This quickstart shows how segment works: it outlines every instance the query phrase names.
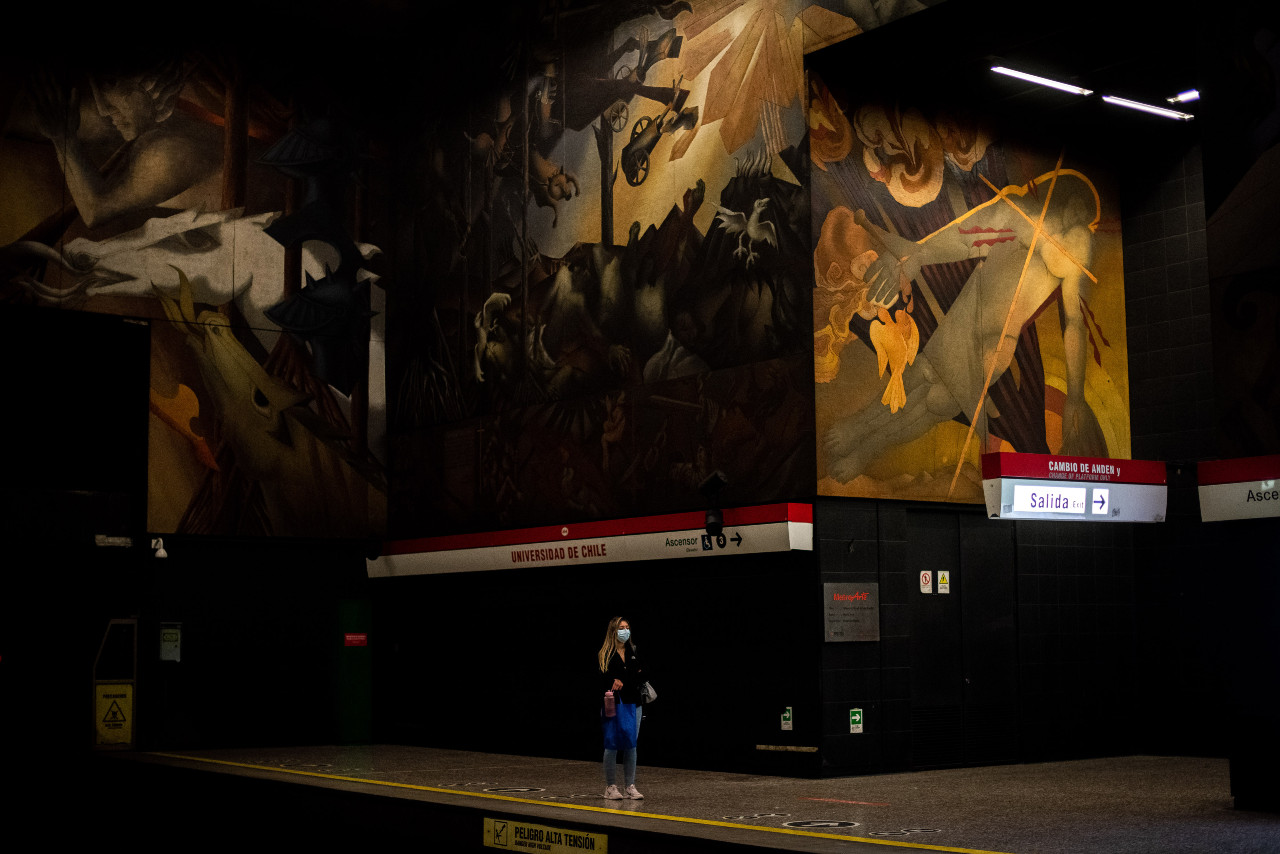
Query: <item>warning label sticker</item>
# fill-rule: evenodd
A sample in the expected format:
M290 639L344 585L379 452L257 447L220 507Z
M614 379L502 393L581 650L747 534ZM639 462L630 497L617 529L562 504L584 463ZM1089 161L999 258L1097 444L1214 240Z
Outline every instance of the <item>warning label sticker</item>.
M606 834L587 832L485 817L483 846L504 850L534 852L550 852L556 854L587 852L608 852L608 838Z
M95 685L95 711L96 745L126 745L133 742L133 685L129 683L105 683Z

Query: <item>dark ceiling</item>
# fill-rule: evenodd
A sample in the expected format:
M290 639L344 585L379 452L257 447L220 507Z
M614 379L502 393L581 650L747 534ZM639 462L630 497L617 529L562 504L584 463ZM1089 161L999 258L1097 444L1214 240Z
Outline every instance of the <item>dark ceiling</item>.
M1106 104L1100 100L1103 93L1163 105L1164 99L1186 89L1204 87L1201 59L1206 32L1181 14L1171 15L1172 5L1121 0L1105 3L1094 0L1058 5L1002 0L947 0L941 4L808 56L808 66L847 97L879 96L908 99L917 104L970 105L986 114L1059 136L1112 136L1116 133L1175 132L1168 126L1182 124ZM1003 65L1095 90L1090 97L1072 95L992 73L992 65Z

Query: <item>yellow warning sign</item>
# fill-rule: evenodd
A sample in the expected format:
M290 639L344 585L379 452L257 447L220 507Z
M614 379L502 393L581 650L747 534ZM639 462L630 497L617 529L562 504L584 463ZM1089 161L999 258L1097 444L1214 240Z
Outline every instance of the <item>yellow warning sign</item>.
M111 745L131 746L133 740L133 708L134 686L130 683L100 683L95 685L95 744L100 746Z
M554 854L579 854L583 852L608 852L608 835L485 817L484 822L484 846L501 850L531 852L550 852Z

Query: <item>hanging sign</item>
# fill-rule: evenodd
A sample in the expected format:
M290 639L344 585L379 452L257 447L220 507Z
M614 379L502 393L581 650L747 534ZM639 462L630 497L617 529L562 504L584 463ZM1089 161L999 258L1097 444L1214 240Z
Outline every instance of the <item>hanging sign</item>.
M1198 490L1202 520L1207 522L1237 519L1260 518L1280 516L1280 455L1202 462L1198 463Z
M1167 502L1166 468L1164 462L1012 453L994 453L982 455L984 495L989 518L1059 521L1133 522L1162 522L1165 518Z
M701 511L543 527L453 535L387 542L382 555L367 562L369 577L379 577L528 568L564 565L592 565L616 562L813 550L813 505L789 503L723 509L724 530L714 536L706 531L706 513Z

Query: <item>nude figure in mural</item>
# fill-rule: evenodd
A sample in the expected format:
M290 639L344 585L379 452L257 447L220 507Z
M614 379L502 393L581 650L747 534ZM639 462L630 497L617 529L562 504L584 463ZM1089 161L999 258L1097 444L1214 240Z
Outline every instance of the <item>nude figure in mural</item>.
M925 265L984 256L925 346L902 374L906 402L896 411L876 401L835 424L823 438L830 474L842 483L854 479L889 448L912 441L939 424L960 416L970 420L986 409L987 389L1009 368L1022 329L1058 296L1064 313L1067 394L1064 412L1062 454L1078 453L1086 419L1083 389L1087 339L1083 303L1092 280L1093 236L1101 213L1097 192L1085 176L1071 169L1043 175L1030 185L1010 187L917 243L883 231L857 212L858 223L878 240L883 250L863 275L870 286L866 300L873 305L887 307L907 293Z
M95 75L88 80L97 113L112 124L124 143L104 165L93 162L81 133L81 96L77 89L64 90L50 80L40 81L32 90L37 127L53 144L69 190L84 223L92 228L126 213L154 206L175 198L218 172L222 156L218 131L174 112L183 81L182 67L175 62L144 73L119 76ZM191 207L196 200L182 200L179 207Z

